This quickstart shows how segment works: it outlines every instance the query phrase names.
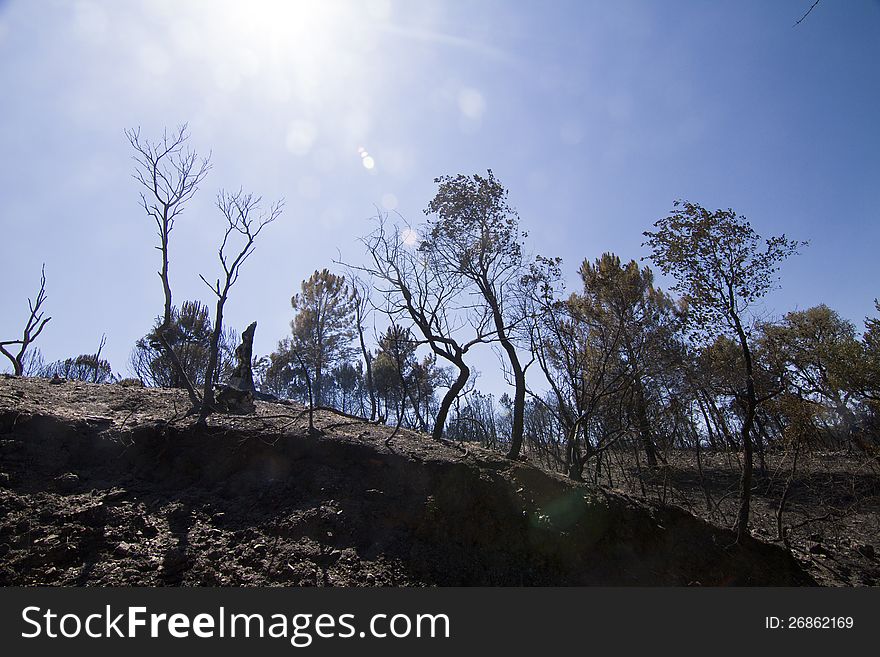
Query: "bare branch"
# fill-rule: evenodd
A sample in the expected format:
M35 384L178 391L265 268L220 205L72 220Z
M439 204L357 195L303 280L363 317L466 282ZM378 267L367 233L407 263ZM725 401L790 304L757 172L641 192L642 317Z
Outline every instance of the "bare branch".
M808 10L806 12L793 26L794 28L798 25L807 18L807 17L813 10L818 4L820 0L815 0Z
M265 211L261 210L261 197L256 197L252 194L246 194L240 189L232 194L221 189L217 197L217 206L226 221L226 226L222 240L218 250L218 258L224 273L223 282L218 278L213 288L203 275L198 274L202 281L211 288L217 299L214 329L212 333L208 363L202 400L199 416L199 422L204 424L208 415L213 412L214 396L213 392L214 378L219 356L219 345L222 332L223 312L230 289L238 279L241 267L253 252L255 239L266 226L273 222L281 215L284 205L283 199L275 202ZM226 251L231 245L230 238L237 234L239 238L240 248L234 258Z
M41 280L39 292L34 299L28 299L29 316L23 329L21 339L15 340L0 341L0 352L12 362L14 375L23 375L25 354L29 346L42 332L51 317L45 317L41 309L47 297L45 289L46 282L45 271L45 263L41 269ZM4 347L13 344L21 345L17 353L13 354Z

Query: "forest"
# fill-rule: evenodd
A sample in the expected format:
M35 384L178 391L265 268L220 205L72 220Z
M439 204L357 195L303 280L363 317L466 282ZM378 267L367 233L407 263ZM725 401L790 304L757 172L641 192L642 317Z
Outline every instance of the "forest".
M189 130L185 124L152 141L133 129L125 133L131 147L141 208L157 229L156 250L165 308L134 346L124 375L96 352L45 364L34 345L46 324L48 282L43 274L20 337L0 342L15 375L186 389L198 424L217 414L216 391L231 384L264 401L288 400L431 435L431 439L461 445L478 444L513 459L527 460L574 480L606 484L681 504L735 529L740 540L750 535L753 494L773 490L775 517L770 538L787 544L791 525L783 519L793 484L806 469L845 462L849 501L827 505L824 517L806 515L798 527L853 513L867 493L859 488L860 475L876 475L880 460L880 309L859 328L827 305L771 314L761 300L785 281L784 263L810 244L784 235L766 236L733 209L710 209L690 200L675 201L665 216L646 220L644 262L613 253L585 254L576 283L562 280L560 259L530 253L528 231L533 225L509 204L507 188L491 172L440 176L420 224L380 212L361 239L363 260L329 263L290 291L291 329L271 354L250 355L250 373L235 371L239 333L224 324L223 310L260 239L283 214L283 200L268 204L245 191L219 191L216 206L226 225L217 252L221 276L199 275L210 291L214 308L197 299L178 302L172 296L173 273L169 266L175 221L206 179L212 163L189 148ZM498 396L483 391L469 355L474 346L491 344L510 390ZM695 475L690 496L674 473L686 470ZM657 284L655 270L672 282L666 291ZM717 464L724 463L727 478L719 484Z

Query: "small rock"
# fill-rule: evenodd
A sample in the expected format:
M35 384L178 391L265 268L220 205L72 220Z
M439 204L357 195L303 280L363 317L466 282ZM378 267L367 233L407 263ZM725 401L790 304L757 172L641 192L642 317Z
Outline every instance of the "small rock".
M12 479L11 474L4 472L0 472L0 486L7 486L11 483Z
M56 489L63 494L68 494L73 492L79 486L80 478L76 473L66 473L54 479Z
M119 500L126 496L127 492L123 489L115 488L106 493L102 499L106 502L114 502Z
M114 553L120 556L127 556L132 553L133 546L129 543L125 542L120 542L114 550Z

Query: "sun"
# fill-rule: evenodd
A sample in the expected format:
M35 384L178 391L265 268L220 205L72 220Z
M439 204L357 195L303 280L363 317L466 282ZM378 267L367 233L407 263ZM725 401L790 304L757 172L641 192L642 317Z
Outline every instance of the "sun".
M225 91L235 91L245 81L254 77L280 100L297 100L317 104L328 101L327 92L337 93L342 86L359 73L363 58L358 56L360 45L358 40L359 22L356 6L350 3L309 0L220 0L196 5L183 4L181 9L195 12L189 18L195 29L191 30L205 58L212 63L218 85Z
M344 3L307 0L251 0L247 2L235 1L222 3L220 11L225 11L230 22L252 41L261 40L265 46L282 51L289 51L297 55L330 52L339 44L335 42L350 15L343 11Z

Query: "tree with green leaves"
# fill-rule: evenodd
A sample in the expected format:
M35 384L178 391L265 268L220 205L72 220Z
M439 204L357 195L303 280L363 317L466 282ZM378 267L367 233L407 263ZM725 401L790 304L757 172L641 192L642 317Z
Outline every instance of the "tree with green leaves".
M334 366L348 358L352 353L351 344L356 336L355 308L357 301L344 276L338 276L325 269L314 273L301 283L301 291L292 297L291 304L297 314L291 323L292 335L291 350L299 355L312 378L311 384L315 406L321 406L324 402L324 385L325 379Z
M436 375L435 360L430 354L420 361L417 354L419 342L408 327L393 324L379 337L375 363L377 386L385 399L386 415L390 417L389 405L393 405L399 425L410 414L413 421L408 423L422 431L428 431L430 403L433 397ZM411 414L405 409L408 401Z
M520 230L518 213L508 204L508 192L489 169L486 176L476 174L472 176L459 175L437 177L438 191L424 212L429 217L427 234L418 248L426 253L441 267L468 282L480 303L484 305L493 329L492 339L501 345L514 386L512 433L508 457L515 460L519 455L523 438L527 366L522 363L517 347L517 334L523 327L525 319L519 285L527 273L522 244L525 234Z
M736 338L743 357L743 386L737 395L743 408L743 419L740 431L743 454L739 509L736 522L737 540L741 543L748 534L753 470L753 450L752 433L757 406L763 401L756 393L751 314L755 307L777 284L780 264L806 243L789 240L783 234L763 240L746 219L731 209L710 211L695 203L677 201L670 214L654 223L655 230L645 232L652 260L664 274L673 276L676 282L672 290L680 293L688 308L688 324L695 338L706 340L725 334Z
M779 323L763 325L762 345L768 356L783 372L793 394L802 400L828 408L837 415L844 439L850 440L856 430L857 418L851 406L855 392L854 383L863 358L863 349L857 338L854 325L841 317L826 305L822 304L806 310L789 312Z
M653 272L647 267L640 268L634 260L624 265L616 254L606 253L593 263L585 260L579 271L583 286L581 291L572 295L569 302L578 305L579 317L589 317L591 322L603 324L615 341L612 347L615 359L626 379L629 402L626 406L645 453L648 465L655 468L658 464L658 452L649 412L652 400L657 398L655 382L676 356L676 342L681 323L682 315L674 301L654 284Z

